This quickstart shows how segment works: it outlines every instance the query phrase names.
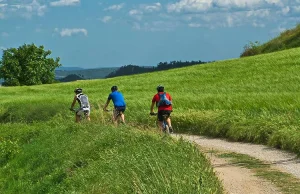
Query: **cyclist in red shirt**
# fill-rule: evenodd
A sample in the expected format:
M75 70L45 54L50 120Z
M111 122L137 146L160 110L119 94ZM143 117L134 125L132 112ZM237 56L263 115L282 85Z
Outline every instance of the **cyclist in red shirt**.
M169 93L164 92L164 86L160 85L158 86L157 87L157 94L154 95L152 101L151 107L150 110L150 114L154 114L154 105L156 104L157 108L158 106L158 111L157 118L159 122L159 126L161 130L162 132L163 130L163 115L167 114L168 116L167 120L166 121L169 127L170 133L174 132L173 131L173 129L171 125L171 120L170 116L172 111L172 99ZM164 93L166 98L165 101L167 102L163 102L161 98L163 98L162 97Z

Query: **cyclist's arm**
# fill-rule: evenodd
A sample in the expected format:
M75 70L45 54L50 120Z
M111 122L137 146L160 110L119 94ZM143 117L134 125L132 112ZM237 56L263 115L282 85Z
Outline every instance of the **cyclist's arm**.
M71 109L73 109L73 107L74 107L77 100L77 97L75 95L73 101L71 105Z
M110 99L107 99L106 103L103 108L103 110L107 110L107 107L110 102Z
M155 102L152 101L152 103L150 109L150 113L153 113L154 112L154 108Z
M168 94L169 100L172 101L172 98L170 94Z

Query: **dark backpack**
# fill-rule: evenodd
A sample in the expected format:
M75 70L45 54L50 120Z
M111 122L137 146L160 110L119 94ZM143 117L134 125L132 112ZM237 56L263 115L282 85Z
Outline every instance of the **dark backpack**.
M165 93L160 93L158 94L160 98L159 102L157 104L158 107L163 106L167 106L172 104L172 102L166 97L166 93L164 92Z
M81 108L89 108L89 104L88 97L84 94L79 94L77 97L78 100Z

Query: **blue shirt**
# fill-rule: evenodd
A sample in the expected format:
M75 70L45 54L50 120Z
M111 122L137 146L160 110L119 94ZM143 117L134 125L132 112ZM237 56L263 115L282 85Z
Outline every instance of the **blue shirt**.
M126 104L123 96L122 93L118 92L120 91L115 91L111 93L110 93L108 97L108 100L112 100L114 104L115 107L126 106Z

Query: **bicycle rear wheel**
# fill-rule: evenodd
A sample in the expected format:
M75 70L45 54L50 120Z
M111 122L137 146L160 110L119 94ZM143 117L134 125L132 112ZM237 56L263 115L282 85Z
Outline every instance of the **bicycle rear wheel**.
M170 134L170 130L168 124L164 122L164 132L168 134Z

